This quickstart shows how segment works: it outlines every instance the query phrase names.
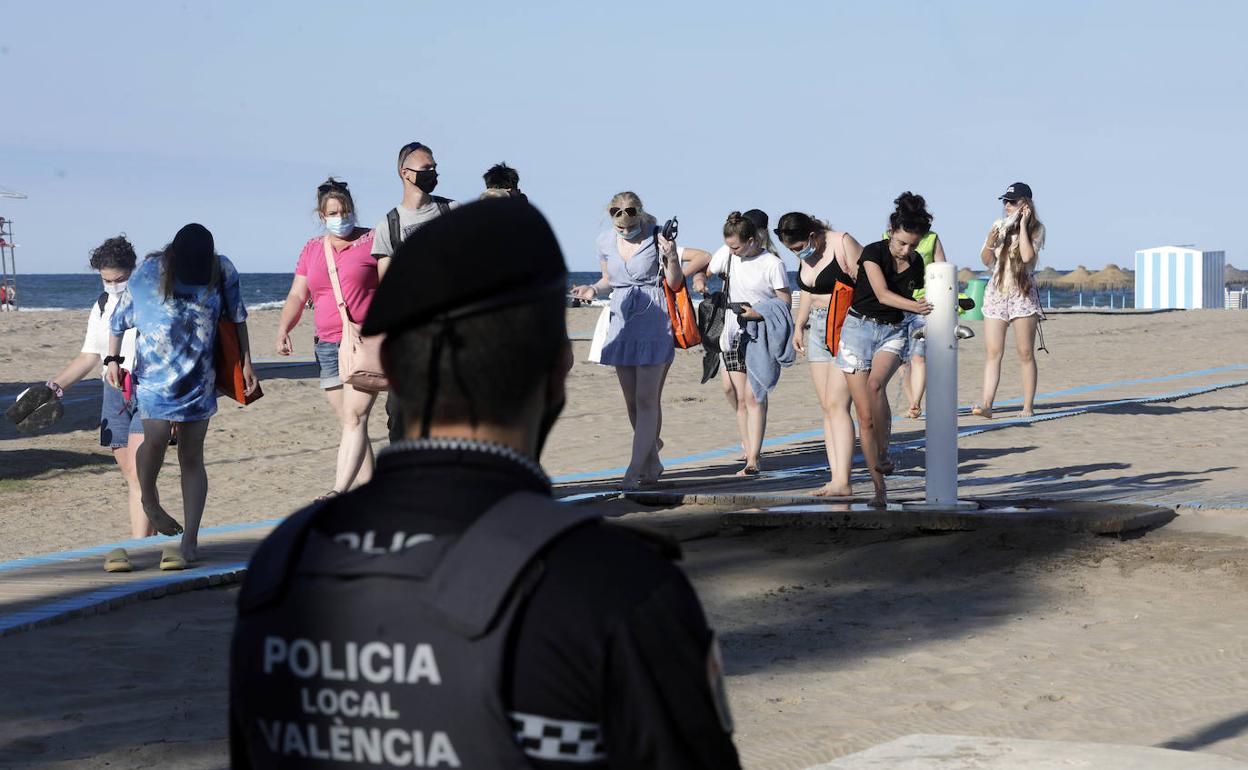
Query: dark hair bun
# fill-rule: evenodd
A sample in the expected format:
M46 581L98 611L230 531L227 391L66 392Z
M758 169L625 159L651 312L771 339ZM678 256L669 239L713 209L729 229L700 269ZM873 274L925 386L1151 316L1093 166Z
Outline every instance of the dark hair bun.
M894 201L895 209L889 219L890 230L901 230L920 235L924 235L930 231L933 217L927 210L925 200L922 196L905 190Z

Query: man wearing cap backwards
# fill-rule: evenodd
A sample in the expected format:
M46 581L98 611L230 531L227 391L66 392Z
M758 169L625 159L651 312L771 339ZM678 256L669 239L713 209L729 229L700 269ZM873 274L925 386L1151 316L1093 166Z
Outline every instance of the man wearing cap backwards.
M471 204L422 228L405 243L370 309L364 332L387 334L382 356L396 395L411 418L406 439L381 452L371 483L293 514L264 541L254 556L241 595L231 654L231 755L235 768L376 764L477 768L737 768L717 646L689 581L671 560L679 554L675 543L604 521L587 507L555 503L538 457L565 400L565 379L573 361L564 318L566 266L547 221L529 203L510 197Z
M375 227L372 254L377 260L379 280L384 278L394 255L400 246L417 228L459 205L450 199L432 195L438 183L437 165L430 148L419 142L410 142L399 149L397 171L403 185L403 199L399 206L391 209ZM396 410L395 399L392 391L386 402L387 422L391 442L403 438L403 416Z

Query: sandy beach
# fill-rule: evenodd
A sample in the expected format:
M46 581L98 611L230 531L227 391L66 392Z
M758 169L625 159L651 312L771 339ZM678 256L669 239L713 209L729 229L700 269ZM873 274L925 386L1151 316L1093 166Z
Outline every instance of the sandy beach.
M1248 759L1248 590L1248 429L1248 312L1198 311L1156 314L1055 314L1043 325L1050 353L1040 353L1039 420L1011 424L1020 392L1012 339L1008 342L995 421L963 416L962 427L985 429L960 441L960 491L967 498L1051 498L1150 503L1175 508L1180 516L1165 527L1123 539L1023 529L931 534L719 527L720 506L649 507L619 499L605 509L665 528L684 542L685 562L722 640L739 750L750 768L800 768L916 732L1165 745ZM225 665L236 588L219 588L146 601L106 614L0 638L0 751L0 767L225 767ZM123 482L107 449L98 446L98 382L85 382L68 392L65 418L47 433L28 437L0 424L0 562L126 539ZM330 487L338 436L332 413L308 366L262 372L265 398L245 409L223 399L206 443L210 488L205 527L278 519ZM700 353L679 351L664 394L665 485L683 490L808 492L823 482L818 406L805 362L786 371L771 400L763 478L736 483L735 425L717 382L699 385ZM608 489L626 461L630 434L614 372L583 362L589 343L578 340L566 409L550 440L544 464L565 494ZM82 312L0 313L0 399L55 374L81 345ZM899 475L889 482L896 498L922 496L923 422L901 418L895 426ZM982 378L983 344L977 337L960 347L959 404L977 402ZM259 311L249 320L256 358L271 360L277 311ZM171 512L177 510L177 466L170 461L160 479ZM569 310L572 332L590 332L597 309ZM296 357L311 355L311 324L306 322L294 334ZM373 437L385 437L384 411L378 403L369 426ZM896 379L891 389L895 414L905 413ZM854 491L865 496L871 485L858 471Z

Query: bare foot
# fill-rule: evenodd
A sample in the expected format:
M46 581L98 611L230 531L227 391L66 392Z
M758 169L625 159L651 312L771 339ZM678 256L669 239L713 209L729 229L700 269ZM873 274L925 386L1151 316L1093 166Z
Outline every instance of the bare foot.
M756 476L760 474L760 469L756 466L746 465L746 466L735 474L735 475L739 477Z
M192 563L198 561L199 557L199 552L197 544L188 544L184 539L180 546L183 557L188 563Z
M852 496L852 487L849 485L841 486L837 486L830 482L809 494L813 497L848 497Z
M993 415L991 406L986 406L974 405L971 410L973 415L979 416L988 419L992 419Z
M892 475L896 469L895 465L890 459L886 458L877 466L882 475Z
M1025 417L1030 417L1034 416L1034 410L1030 409L1024 409L1020 412L1020 416Z
M921 407L916 405L909 408L908 413L909 418L914 419L918 419L921 417L922 411Z
M887 508L887 499L886 492L882 490L878 490L868 503L869 506L875 508Z
M150 502L143 499L142 506L145 514L155 530L161 534L170 536L179 534L183 532L183 527L164 510L158 502Z

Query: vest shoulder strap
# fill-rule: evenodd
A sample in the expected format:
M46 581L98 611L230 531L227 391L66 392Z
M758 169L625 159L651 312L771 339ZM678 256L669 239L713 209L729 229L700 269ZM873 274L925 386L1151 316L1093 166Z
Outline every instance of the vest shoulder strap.
M392 253L396 252L403 241L398 209L397 207L391 209L386 216L391 249Z
M505 498L482 515L455 543L432 575L431 605L444 619L452 630L468 638L477 638L489 631L517 581L536 556L558 537L579 525L599 519L601 515L593 510L559 503L548 497L528 492L519 492Z
M248 564L247 574L239 594L238 605L240 611L245 612L261 607L279 599L284 591L285 585L310 531L313 520L326 503L321 503L306 507L285 519L259 546Z
M439 214L447 214L450 210L450 199L438 196L431 196L433 201L435 202L439 210Z

